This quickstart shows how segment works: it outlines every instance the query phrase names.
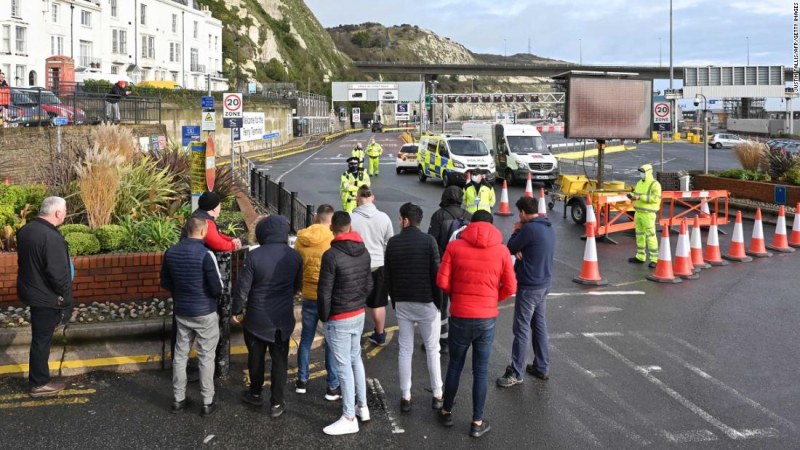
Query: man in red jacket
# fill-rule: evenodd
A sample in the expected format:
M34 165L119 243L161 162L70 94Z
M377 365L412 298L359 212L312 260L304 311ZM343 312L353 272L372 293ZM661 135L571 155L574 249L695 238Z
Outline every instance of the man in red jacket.
M214 192L207 191L202 194L198 201L198 209L193 212L192 217L198 217L206 220L207 224L207 233L204 242L209 249L215 252L232 252L241 248L241 241L237 238L232 238L219 232L215 220L219 216L221 208L221 200L219 195ZM185 237L185 231L182 237Z
M444 386L444 403L438 417L445 427L454 425L451 413L468 350L472 345L473 359L473 415L469 436L480 437L491 429L482 416L488 386L488 365L495 333L495 326L499 302L508 298L516 291L516 279L508 248L503 245L501 232L492 225L493 219L491 213L479 209L472 217L472 221L461 233L459 238L449 243L443 256L437 278L437 285L451 297L450 312L449 348L450 358Z

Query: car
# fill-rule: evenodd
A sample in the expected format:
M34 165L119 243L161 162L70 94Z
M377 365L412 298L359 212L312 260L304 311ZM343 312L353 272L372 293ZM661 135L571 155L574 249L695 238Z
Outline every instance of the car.
M784 152L792 154L796 154L800 153L800 142L794 141L787 141L782 143L771 148L771 150L781 150Z
M749 141L743 139L737 135L728 133L718 133L713 135L709 141L709 145L714 148L719 149L726 147L734 147L741 144L745 144L749 142Z
M69 105L61 101L52 91L43 89L26 89L20 88L15 90L24 94L32 99L35 104L41 104L41 109L45 111L50 119L57 117L66 117L69 124L81 124L86 122L86 114L81 108Z
M398 174L410 171L417 171L417 164L418 144L414 143L410 143L402 146L396 155L396 173Z
M382 133L383 131L383 126L381 122L376 121L372 123L371 127L371 131L373 132Z
M47 113L41 105L39 105L28 95L15 89L11 89L11 101L8 107L7 117L7 121L10 126L15 127L21 126L25 127L38 126L51 126L52 122Z

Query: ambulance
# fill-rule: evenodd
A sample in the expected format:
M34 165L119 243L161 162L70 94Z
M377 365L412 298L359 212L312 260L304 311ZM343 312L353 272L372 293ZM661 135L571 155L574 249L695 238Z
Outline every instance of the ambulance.
M419 181L424 182L429 178L441 181L444 186L455 185L462 186L466 184L466 172L471 171L479 171L484 174L488 182L494 182L496 169L494 161L484 142L477 137L445 134L428 134L421 137L417 156Z

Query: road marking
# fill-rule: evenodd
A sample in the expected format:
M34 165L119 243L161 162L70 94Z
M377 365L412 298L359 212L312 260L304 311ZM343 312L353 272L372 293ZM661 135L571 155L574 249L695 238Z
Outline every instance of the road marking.
M676 354L660 347L652 341L645 337L640 333L633 332L632 335L639 339L651 348L662 352L670 358L699 376L705 380L710 382L715 386L727 392L765 415L789 428L795 432L798 427L792 422L782 417L741 393L697 367L684 360Z
M673 335L668 333L658 332L645 332L641 334L644 334L663 337L670 339L679 344L680 344L693 351L702 357L708 360L712 361L716 359L715 356L695 346L684 340Z
M61 391L57 395L58 397L76 395L84 395L96 393L96 389L87 389L83 390L75 389L66 389ZM0 401L5 401L31 398L29 394L25 393L23 394L12 394L0 395Z
M678 433L671 433L664 431L664 436L668 441L676 443L701 442L712 441L719 440L710 430L693 430L695 431L690 431Z
M366 358L367 360L371 359L376 356L384 349L388 346L392 339L394 334L394 330L389 330L385 330L386 336L386 346L377 346L366 354Z
M603 414L598 411L587 403L568 393L564 395L568 401L588 414L597 421L609 427L622 433L624 436L640 445L645 446L652 444L652 443L636 433Z
M566 333L549 333L548 336L549 339L565 339L573 338L577 337L573 334L569 332L564 332Z
M601 291L581 291L575 292L553 293L548 294L548 297L561 297L584 296L614 296L637 295L644 295L647 293L644 291L635 290L627 291Z
M602 447L603 445L595 435L591 431L588 427L584 424L566 408L556 408L557 413L563 416L573 427L582 438L595 447Z
M381 409L387 414L391 427L392 434L401 434L405 432L399 425L393 414L392 409L388 407L385 392L378 379L376 378L367 378L367 385L374 396L378 399Z
M579 372L590 378L597 378L601 376L607 376L608 374L603 370L592 371L587 369L583 367L573 359L568 356L562 351L551 344L550 346L550 350L560 354L560 358L564 360L570 367L572 367Z
M20 408L35 407L59 405L64 405L85 404L91 400L87 397L68 397L66 398L54 398L43 400L34 400L22 402L0 403L0 409L7 409Z
M275 182L277 183L281 181L285 175L289 174L290 173L302 165L307 161L318 154L319 153L326 149L327 145L325 145L307 157L299 163L287 171L282 174L277 178Z
M646 379L676 401L697 415L708 423L721 431L728 437L735 440L749 438L774 436L778 431L772 428L749 430L737 430L725 424L673 389L668 386L662 381L651 374L599 339L598 336L618 336L622 334L618 333L584 333L583 335L588 338L608 353L613 356L634 371L642 375Z

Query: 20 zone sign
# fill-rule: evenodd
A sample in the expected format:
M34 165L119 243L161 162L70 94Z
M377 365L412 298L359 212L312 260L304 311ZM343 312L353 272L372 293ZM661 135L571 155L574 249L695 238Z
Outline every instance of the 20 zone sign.
M243 118L243 106L242 95L239 93L225 93L223 96L223 118Z

